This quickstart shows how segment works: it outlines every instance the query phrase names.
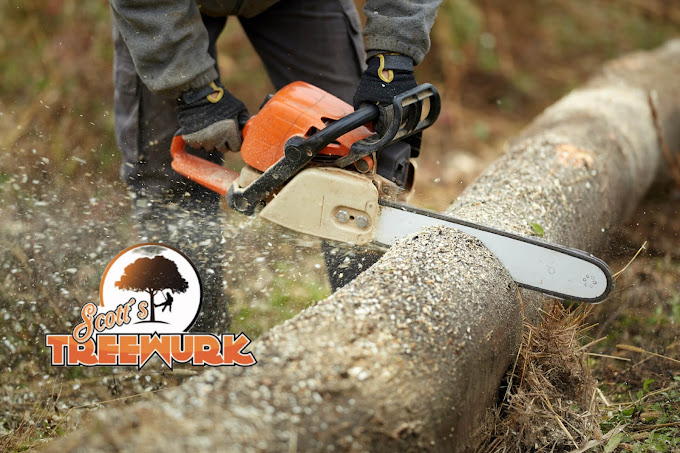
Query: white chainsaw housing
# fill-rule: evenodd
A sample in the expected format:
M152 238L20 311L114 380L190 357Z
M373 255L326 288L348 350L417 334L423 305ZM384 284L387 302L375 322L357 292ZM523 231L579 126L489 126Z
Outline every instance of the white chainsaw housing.
M328 239L357 244L365 244L372 240L378 213L378 191L371 178L361 174L331 167L317 167L303 170L293 178L268 202L259 215L265 219L296 231Z

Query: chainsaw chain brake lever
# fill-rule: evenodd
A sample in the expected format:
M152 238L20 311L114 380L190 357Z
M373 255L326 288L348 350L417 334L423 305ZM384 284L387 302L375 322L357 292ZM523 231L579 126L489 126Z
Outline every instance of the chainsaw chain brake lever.
M392 105L383 109L384 113L383 121L384 125L382 134L377 133L357 142L352 145L348 154L336 160L333 164L339 168L343 168L360 159L375 152L379 151L393 143L418 133L432 125L438 117L441 109L441 101L437 89L429 83L425 83L394 97ZM429 107L427 111L427 115L423 118L424 103L429 100Z
M226 196L228 204L232 209L247 215L253 215L258 204L301 170L322 150L331 143L350 131L378 119L380 115L380 108L376 105L367 105L335 121L310 137L292 136L284 145L284 157L280 159L247 187L241 188L231 185ZM387 126L383 134L376 134L352 144L349 155L335 160L334 165L342 168L367 155L380 150L392 143L417 133L430 126L438 117L441 105L439 95L435 87L430 84L423 84L395 97L392 105L386 109L385 122ZM421 118L424 102L429 99L429 109L425 118Z

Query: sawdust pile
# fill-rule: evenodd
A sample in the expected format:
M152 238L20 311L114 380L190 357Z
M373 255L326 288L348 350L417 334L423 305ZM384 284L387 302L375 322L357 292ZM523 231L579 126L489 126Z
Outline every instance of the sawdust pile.
M478 437L485 441L477 448L477 452L570 452L578 449L594 438L601 438L595 399L597 384L585 362L585 349L578 341L590 327L584 324L591 307L584 304L575 309L565 308L559 301L545 302L541 321L538 326L525 321L522 344L515 363L508 377L508 385L502 398L502 403L490 414Z

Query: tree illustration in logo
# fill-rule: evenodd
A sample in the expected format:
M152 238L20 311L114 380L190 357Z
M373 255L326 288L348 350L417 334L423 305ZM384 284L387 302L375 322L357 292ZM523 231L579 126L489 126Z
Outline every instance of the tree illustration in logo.
M188 288L188 283L182 276L179 271L175 262L161 255L158 255L152 258L142 257L125 267L124 272L119 281L115 282L115 286L122 290L143 291L148 293L150 297L149 306L149 322L155 322L155 308L164 304L155 305L154 301L154 297L159 291L167 290L178 293L184 293ZM166 296L166 306L168 300L173 301Z

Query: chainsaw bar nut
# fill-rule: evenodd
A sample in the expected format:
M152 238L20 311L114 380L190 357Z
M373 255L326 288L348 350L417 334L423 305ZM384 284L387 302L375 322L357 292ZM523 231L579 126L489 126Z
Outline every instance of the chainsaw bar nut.
M339 210L336 214L336 220L341 223L345 223L348 222L349 218L349 214L344 210Z

